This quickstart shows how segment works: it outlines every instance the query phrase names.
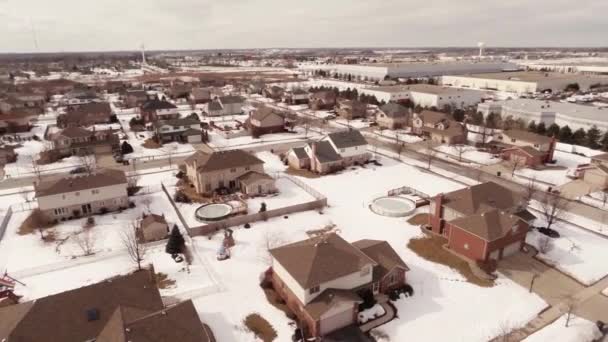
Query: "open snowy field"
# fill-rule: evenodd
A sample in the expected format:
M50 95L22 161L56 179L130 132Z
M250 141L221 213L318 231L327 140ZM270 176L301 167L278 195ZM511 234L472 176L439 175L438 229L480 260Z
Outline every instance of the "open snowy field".
M590 342L594 341L602 336L595 323L576 316L572 314L567 328L565 325L566 321L566 315L563 315L557 320L524 340L524 342L549 342L553 341L566 342Z

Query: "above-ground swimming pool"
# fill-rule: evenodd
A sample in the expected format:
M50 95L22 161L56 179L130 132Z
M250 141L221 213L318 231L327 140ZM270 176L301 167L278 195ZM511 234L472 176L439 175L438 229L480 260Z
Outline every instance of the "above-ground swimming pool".
M370 206L370 209L374 212L380 215L392 217L402 217L410 215L416 208L416 205L414 201L401 197L381 197L374 200Z
M200 207L195 211L195 216L197 220L204 221L218 221L223 219L227 217L232 213L233 209L231 205L220 203L213 204L207 204Z

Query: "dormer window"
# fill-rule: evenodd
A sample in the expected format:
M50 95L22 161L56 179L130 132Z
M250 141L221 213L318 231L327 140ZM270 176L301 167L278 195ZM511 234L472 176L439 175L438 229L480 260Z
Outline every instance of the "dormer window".
M311 287L309 290L309 294L314 294L319 292L320 291L320 287L318 284L317 286Z

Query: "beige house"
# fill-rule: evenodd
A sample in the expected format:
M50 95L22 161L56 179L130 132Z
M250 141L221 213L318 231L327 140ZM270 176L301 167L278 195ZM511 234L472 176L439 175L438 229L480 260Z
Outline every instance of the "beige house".
M269 185L261 181L253 182L253 178L258 178L248 174L251 172L255 172L259 174L264 174L263 161L253 155L241 150L228 150L219 152L207 153L199 151L185 160L186 172L188 179L194 186L197 192L202 194L209 195L218 190L225 189L229 191L235 191L245 189L249 195L254 195L266 193L270 189ZM258 185L263 185L259 189Z
M406 127L408 123L409 117L409 112L408 108L396 103L391 102L379 108L379 110L376 114L376 121L380 127L390 129L400 129Z
M128 183L124 171L107 169L88 175L78 176L49 181L44 181L34 187L39 209L43 215L49 222L75 218L127 208L129 204L127 191Z
M251 113L246 125L250 131L253 137L258 137L265 134L279 133L285 131L285 118L274 110L266 106L260 106Z
M149 215L144 216L140 223L140 229L141 237L145 242L153 241L157 241L166 238L169 233L169 227L164 215L149 214Z
M267 174L254 171L250 171L237 178L240 187L240 191L246 194L258 195L276 193L277 189L275 185L275 180Z
M589 184L595 189L600 190L604 190L608 188L608 153L603 153L598 155L591 157L591 165L590 165L582 170L582 177L585 182Z
M462 144L466 142L466 131L463 125L456 121L449 118L447 114L428 110L424 110L419 114L414 114L414 118L412 120L412 131L417 134L430 138L432 141L443 144L443 143L452 144Z

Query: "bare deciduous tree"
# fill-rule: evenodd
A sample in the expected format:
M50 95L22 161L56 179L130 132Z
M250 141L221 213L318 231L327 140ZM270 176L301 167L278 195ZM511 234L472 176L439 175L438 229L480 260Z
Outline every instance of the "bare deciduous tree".
M462 144L458 144L460 145L455 145L453 146L457 153L459 162L462 162L462 155L467 151L468 147L469 146Z
M601 192L602 206L602 207L606 207L605 206L608 201L608 193L607 189L606 189Z
M573 312L576 307L577 301L574 295L566 295L562 297L562 300L565 306L566 310L566 314L565 327L569 327L570 322L571 318Z
M83 155L78 158L80 166L84 168L86 174L90 175L95 172L96 168L96 158L94 154L92 155Z
M543 254L546 254L550 252L553 248L553 241L550 237L543 235L541 236L540 236L538 240L538 244L539 252Z
M77 234L73 235L74 240L85 256L93 255L94 251L95 241L96 241L91 229L84 229Z
M177 147L178 146L173 145L169 145L164 148L164 151L167 157L169 167L173 167L172 166L173 157L176 151Z
M137 231L140 224L136 221L131 223L131 228L123 232L122 237L122 242L125 247L130 258L137 266L138 270L142 270L142 263L144 259L146 252L146 246L139 240L137 236Z
M543 218L547 223L547 228L550 228L555 222L559 220L564 219L567 214L568 205L568 201L556 194L546 192L540 202L540 211Z
M533 178L526 184L525 189L525 198L528 202L532 200L535 195L539 192L539 188L536 184L536 180L537 179Z
M434 159L435 158L436 150L435 151L432 145L433 145L431 140L427 140L426 156L427 158L427 169L431 170L431 166Z
M36 160L35 156L32 156L31 159L31 166L32 170L36 177L39 183L41 180L41 167L37 160Z
M509 168L511 172L511 177L514 177L515 171L521 166L523 166L523 160L519 158L512 158L508 160L508 162Z
M264 234L262 239L260 243L261 244L260 249L261 249L260 258L263 263L270 266L272 262L272 259L270 254L270 250L274 248L278 247L284 244L285 240L281 234L274 232L266 231Z

